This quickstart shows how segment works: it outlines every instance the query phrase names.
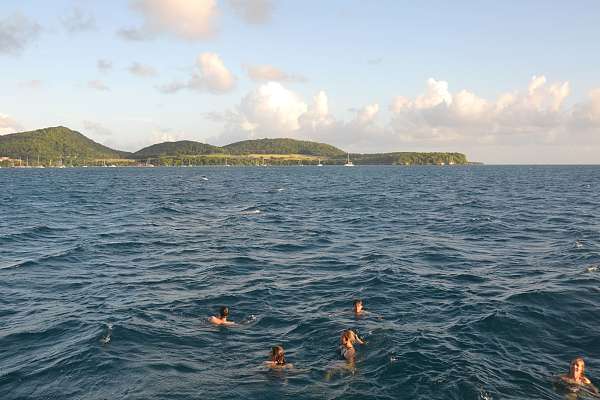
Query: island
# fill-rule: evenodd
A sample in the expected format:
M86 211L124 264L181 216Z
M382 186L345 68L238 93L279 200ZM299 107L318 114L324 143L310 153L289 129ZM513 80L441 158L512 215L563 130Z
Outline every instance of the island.
M133 152L115 150L91 140L81 133L62 126L57 126L31 131L14 133L0 136L0 167L28 168L67 167L86 167L96 166L103 167L126 166L134 167L175 166L182 167L212 165L217 166L266 166L279 165L283 166L306 165L344 165L349 158L355 165L465 165L472 164L464 154L455 152L397 152L366 154L350 153L328 144L285 138L246 140L222 146L217 146L189 140L158 143Z

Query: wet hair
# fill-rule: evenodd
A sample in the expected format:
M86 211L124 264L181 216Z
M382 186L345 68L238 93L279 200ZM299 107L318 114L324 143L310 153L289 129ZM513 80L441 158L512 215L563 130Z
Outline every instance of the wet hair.
M271 356L271 361L275 363L277 365L284 365L287 363L286 362L284 354L284 350L282 346L274 346L272 347Z
M353 301L353 305L356 306L358 304L362 304L363 302L364 301L360 299L356 299Z
M224 306L220 308L220 317L223 318L228 317L229 313L229 311L228 307Z
M349 342L352 345L353 331L349 329L343 332L340 339L340 341L343 345L345 342Z

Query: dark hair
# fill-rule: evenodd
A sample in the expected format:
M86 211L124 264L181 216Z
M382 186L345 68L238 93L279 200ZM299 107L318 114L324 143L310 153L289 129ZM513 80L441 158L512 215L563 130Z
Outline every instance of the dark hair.
M227 317L229 315L229 311L228 307L224 306L220 308L220 314L221 318Z
M356 299L353 301L353 305L360 304L364 303L362 302L364 301L360 299Z
M287 363L286 362L284 354L284 350L282 346L274 346L272 347L271 356L271 361L275 363L277 365L284 365Z

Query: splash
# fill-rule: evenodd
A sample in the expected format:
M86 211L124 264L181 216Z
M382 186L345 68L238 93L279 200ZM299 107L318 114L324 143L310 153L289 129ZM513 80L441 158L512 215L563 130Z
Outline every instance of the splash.
M104 345L107 345L111 340L113 326L114 325L109 323L107 326L107 331L105 335L100 339L100 343Z

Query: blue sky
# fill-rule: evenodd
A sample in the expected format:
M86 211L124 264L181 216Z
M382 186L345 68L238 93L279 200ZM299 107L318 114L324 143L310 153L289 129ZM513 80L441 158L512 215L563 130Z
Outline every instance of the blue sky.
M125 150L134 150L162 140L190 139L220 144L244 138L283 137L324 141L354 152L389 151L465 151L470 159L493 163L600 163L600 90L600 45L599 2L587 0L561 4L546 1L460 2L343 1L197 0L52 0L4 0L0 13L0 134L61 124L76 129L102 143ZM141 40L130 40L117 32L129 29ZM100 60L111 68L98 68Z

